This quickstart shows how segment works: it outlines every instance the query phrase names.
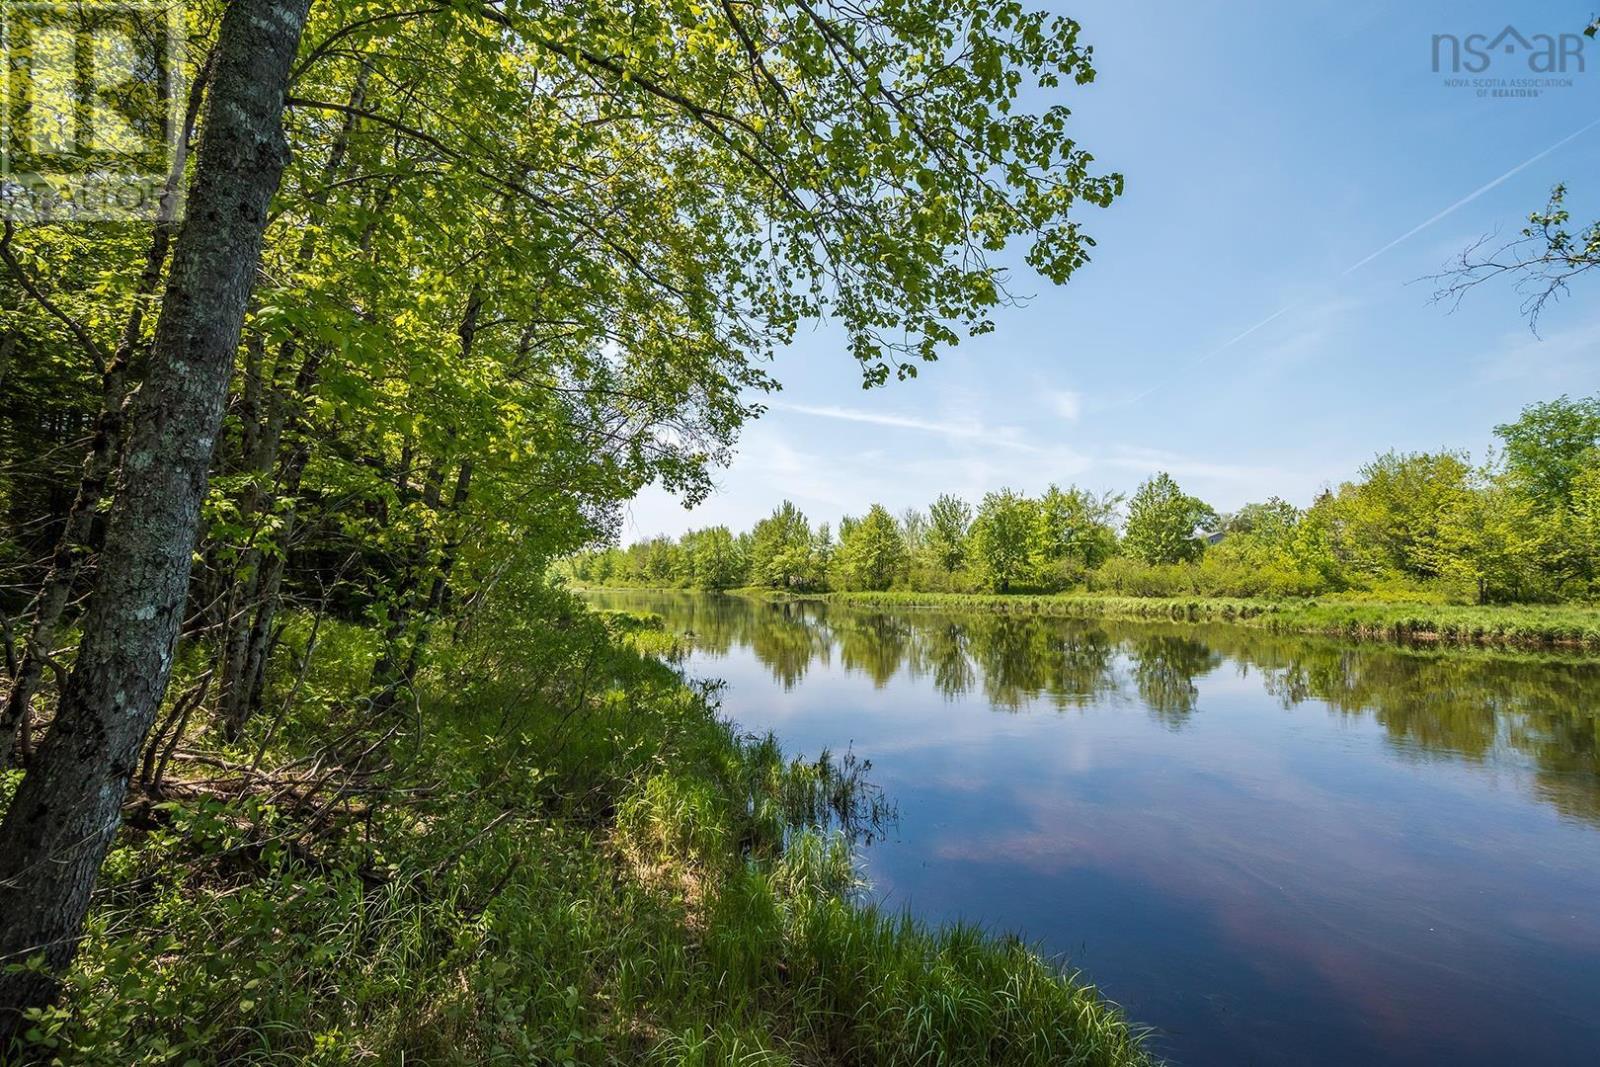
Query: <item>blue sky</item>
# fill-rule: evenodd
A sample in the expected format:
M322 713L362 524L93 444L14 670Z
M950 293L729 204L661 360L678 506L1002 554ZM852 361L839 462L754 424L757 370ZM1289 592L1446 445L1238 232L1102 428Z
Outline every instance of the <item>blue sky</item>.
M1075 115L1074 135L1105 169L1124 173L1128 191L1109 210L1087 209L1079 217L1099 243L1091 263L1062 288L1020 271L1012 283L1026 303L1000 312L994 334L965 341L912 381L863 392L856 367L828 326L805 332L773 369L785 386L764 418L748 427L715 495L692 511L656 489L640 495L623 520L624 541L718 523L746 528L786 496L820 522L882 502L896 512L952 490L973 499L1004 486L1035 493L1052 481L1126 492L1159 469L1224 511L1275 493L1302 505L1379 451L1455 448L1483 455L1495 425L1532 401L1600 391L1600 281L1545 313L1536 339L1519 314L1520 296L1504 283L1479 288L1454 312L1431 301L1431 275L1469 243L1497 229L1508 235L1563 180L1576 218L1600 217L1600 101L1600 41L1585 44L1586 71L1533 99L1485 99L1431 71L1433 34L1576 32L1590 20L1594 3L1062 2L1096 50L1097 82L1059 91ZM1485 76L1526 74L1525 68L1498 59Z

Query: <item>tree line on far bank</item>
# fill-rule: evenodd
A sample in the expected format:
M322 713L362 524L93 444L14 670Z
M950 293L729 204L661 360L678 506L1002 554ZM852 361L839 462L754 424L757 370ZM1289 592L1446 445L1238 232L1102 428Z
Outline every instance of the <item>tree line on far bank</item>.
M1600 399L1600 395L1531 405L1514 421L1494 428L1501 445L1480 465L1461 452L1381 453L1336 489L1325 490L1305 509L1276 497L1224 514L1189 494L1167 473L1155 474L1128 497L1053 486L1037 497L1001 488L975 504L948 494L897 515L876 503L863 516L815 525L789 500L745 533L718 526L577 554L565 564L570 577L582 583L723 589L750 586L797 591L902 589L933 592L1055 592L1084 589L1132 595L1306 596L1345 593L1479 603L1585 601L1600 593Z

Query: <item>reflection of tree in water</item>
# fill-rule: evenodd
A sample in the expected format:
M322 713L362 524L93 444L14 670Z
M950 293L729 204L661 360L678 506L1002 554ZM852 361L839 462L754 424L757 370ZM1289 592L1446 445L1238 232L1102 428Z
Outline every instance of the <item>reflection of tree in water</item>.
M752 613L747 642L753 653L772 673L787 692L803 678L807 668L814 659L824 663L829 661L831 643L828 629L819 612L810 605L795 602L757 604Z
M1550 803L1566 815L1600 823L1600 708L1596 708L1596 696L1590 691L1588 714L1557 714L1547 707L1528 714L1512 733L1518 748L1533 755L1537 765L1536 786L1540 798Z
M984 694L993 706L1016 711L1046 695L1058 709L1087 706L1118 687L1111 669L1115 647L1102 629L1054 620L995 615L975 620L969 625L971 655L981 669Z
M639 590L609 590L591 595L590 599L603 609L658 614L668 632L688 636L697 649L724 656L733 646L749 644L750 616L747 604L735 598L715 595L679 594Z
M970 642L966 627L956 622L940 619L920 629L911 645L912 660L910 666L913 676L930 676L935 688L948 700L953 700L974 688L977 683L977 669L969 650Z
M1045 649L1044 635L1037 626L1030 625L1030 621L1007 616L993 616L971 627L974 654L982 669L982 682L986 698L995 707L1018 710L1039 695Z
M868 614L849 612L832 619L833 635L839 646L841 663L848 669L862 671L870 677L876 687L882 688L910 657L912 632L910 623L901 617L878 613Z
M1140 699L1158 719L1172 729L1181 729L1195 709L1199 691L1194 679L1220 666L1224 658L1203 641L1174 634L1159 633L1151 635L1134 637L1128 645L1133 660L1132 675Z
M1340 715L1378 722L1397 752L1407 758L1463 759L1482 763L1501 751L1533 760L1537 795L1565 814L1600 823L1600 665L1574 660L1522 658L1466 651L1439 651L1362 646L1326 639L1260 634L1207 634L1230 657L1256 665L1268 689L1290 707L1312 700L1324 702Z
M663 616L666 627L672 631L690 636L696 647L721 656L745 638L745 613L736 609L728 597L677 597L668 605L669 611L654 610Z
M1129 656L1132 688L1161 722L1178 729L1197 711L1198 678L1228 659L1260 674L1263 687L1288 709L1317 700L1337 714L1376 722L1400 756L1486 762L1501 752L1532 761L1536 795L1565 814L1600 824L1600 664L1578 660L1526 658L1486 653L1406 649L1217 624L1197 626L1103 622L973 613L855 611L814 602L766 603L728 596L604 593L603 607L658 612L670 630L692 633L696 646L714 653L747 646L786 689L798 683L813 660L826 663L836 642L845 667L863 671L881 686L902 666L950 699L979 690L994 707L1020 711L1046 696L1058 708L1095 706L1122 689L1114 665L1119 649Z
M1050 661L1051 674L1046 686L1058 708L1074 707L1085 708L1118 691L1120 687L1112 668L1118 646L1103 629L1079 625L1064 636L1056 638Z
M1517 697L1506 689L1512 679L1498 672L1486 673L1475 664L1389 655L1354 655L1345 658L1342 671L1313 692L1345 716L1371 716L1384 727L1389 738L1406 755L1452 755L1482 761L1495 746L1500 711L1513 712Z

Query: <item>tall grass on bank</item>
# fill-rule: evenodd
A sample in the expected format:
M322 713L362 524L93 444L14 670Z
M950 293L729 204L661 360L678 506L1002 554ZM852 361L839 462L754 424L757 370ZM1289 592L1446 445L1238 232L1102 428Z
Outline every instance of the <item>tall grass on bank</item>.
M992 611L1090 618L1144 619L1179 622L1232 622L1280 631L1423 643L1563 648L1600 651L1600 609L1574 606L1477 606L1326 600L1269 600L1234 598L1173 598L1112 596L1088 593L1050 594L967 594L890 591L807 594L798 598L873 607ZM765 589L744 589L735 592L759 598L788 598L792 595Z
M229 747L208 731L186 739L161 790L134 796L61 1004L33 1018L25 1061L99 1065L280 1064L1147 1064L1136 1031L1092 990L1014 941L1000 941L963 926L939 931L861 904L851 842L889 812L852 759L789 760L772 738L746 737L717 716L714 687L694 687L637 646L663 651L665 635L643 615L602 620L549 592L477 627L479 636L440 651L424 692L401 724L364 724L360 692L374 649L369 631L323 622L319 651L255 773L246 773L267 726ZM382 729L384 776L351 774L342 795L313 794L303 769L370 752L366 738ZM284 663L298 663L307 628L297 622L284 641ZM272 699L292 691L281 678Z

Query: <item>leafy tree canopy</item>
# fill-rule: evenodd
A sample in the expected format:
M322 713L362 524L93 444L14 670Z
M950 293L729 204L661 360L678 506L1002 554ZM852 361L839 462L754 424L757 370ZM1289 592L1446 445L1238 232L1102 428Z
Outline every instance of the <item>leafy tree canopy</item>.
M1164 564L1196 559L1205 551L1205 541L1197 534L1215 530L1220 524L1220 518L1212 508L1197 498L1185 494L1170 475L1162 471L1142 484L1130 499L1124 533L1124 548L1131 556L1152 564Z

